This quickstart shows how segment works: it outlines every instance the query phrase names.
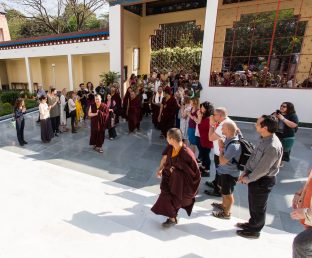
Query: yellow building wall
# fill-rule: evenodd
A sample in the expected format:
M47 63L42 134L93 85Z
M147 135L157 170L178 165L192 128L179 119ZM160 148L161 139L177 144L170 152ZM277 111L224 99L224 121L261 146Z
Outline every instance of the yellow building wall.
M276 10L277 6L277 1L267 0L259 0L255 1L226 5L222 5L221 1L219 1L219 5L214 45L212 67L212 71L220 71L222 67L222 63L224 46L225 34L226 28L232 28L234 22L240 20L240 16L243 14L272 11ZM280 10L287 9L294 9L294 15L301 13L301 20L308 20L308 22L306 30L299 63L297 70L297 80L300 81L307 77L309 70L311 66L312 58L312 20L311 16L312 12L312 0L303 0L303 4L301 8L301 1L295 0L281 0Z
M197 25L200 25L204 31L205 20L205 16L206 8L200 8L198 9L190 10L170 13L164 14L155 15L143 17L141 19L141 31L140 42L141 54L140 52L141 71L140 69L141 74L149 73L150 69L150 56L151 52L150 41L150 35L154 35L156 29L158 29L160 24L188 21L195 20Z
M83 65L83 75L84 81L85 83L90 82L89 81L93 83L94 87L98 86L100 79L99 75L110 70L110 63L109 54L107 53L105 54L101 54L87 55L82 57ZM78 87L78 85L76 86L74 87Z
M155 32L160 26L162 24L195 20L197 24L201 26L204 30L205 16L206 9L204 8L197 9L163 14L153 15L149 16L141 17L124 10L124 55L124 65L128 65L128 77L132 73L133 65L133 48L138 47L140 48L140 69L138 70L138 74L146 74L150 72L150 57L151 51L150 40L150 36L155 34Z
M54 82L52 64L55 64L55 84L56 89L60 90L64 88L65 88L69 89L69 85L68 70L67 56L58 56L56 57L51 57L41 58L40 63L41 63L42 75L44 89L47 90L51 87L49 86L53 86Z
M2 85L7 85L9 84L7 72L6 63L5 61L0 61L0 86L2 89Z
M128 79L132 73L139 74L140 74L140 69L137 71L133 71L133 49L136 48L140 48L140 31L141 17L130 12L126 10L123 11L124 26L123 30L124 40L124 66L128 66L128 78L124 79Z
M41 84L43 85L42 73L41 64L40 58L31 58L30 61L30 66L32 82L35 83Z
M26 65L24 59L12 59L6 61L7 69L8 80L11 87L11 83L27 83Z

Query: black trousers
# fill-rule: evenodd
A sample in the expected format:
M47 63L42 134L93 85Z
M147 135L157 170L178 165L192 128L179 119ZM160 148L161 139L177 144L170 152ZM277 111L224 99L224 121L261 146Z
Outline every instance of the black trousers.
M71 119L71 124L72 132L75 131L75 124L76 114L76 110L72 110L74 111L71 111L70 115Z
M116 138L117 136L116 130L115 127L113 127L109 129L108 128L109 138Z
M276 182L276 177L262 177L256 181L248 184L248 197L250 217L248 225L248 230L252 232L260 232L265 225L266 213L267 203L269 195Z
M219 165L219 157L218 155L214 155L214 160L216 171L215 175L215 179L211 182L214 184L214 191L216 192L220 192L219 183L220 177L217 172L217 169Z
M17 136L19 143L20 144L24 144L24 130L25 122L24 118L17 118L16 121L16 126Z
M60 116L56 116L58 117L52 117L50 118L51 120L53 133L57 133L59 132L60 120Z

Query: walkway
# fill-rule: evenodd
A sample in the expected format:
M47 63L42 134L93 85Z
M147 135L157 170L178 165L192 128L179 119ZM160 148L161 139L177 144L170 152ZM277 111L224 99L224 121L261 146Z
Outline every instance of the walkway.
M260 240L248 240L236 236L233 225L239 220L234 218L229 221L219 220L211 216L211 209L195 208L191 218L187 218L186 213L180 212L180 224L170 229L164 229L159 225L164 219L151 213L150 208L157 196L148 192L112 182L38 160L36 156L28 157L0 150L2 168L0 175L0 201L1 205L0 222L0 258L87 258L107 257L112 258L131 257L168 257L172 258L225 257L241 258L248 257L279 257L284 258L291 257L291 245L294 235L265 226Z

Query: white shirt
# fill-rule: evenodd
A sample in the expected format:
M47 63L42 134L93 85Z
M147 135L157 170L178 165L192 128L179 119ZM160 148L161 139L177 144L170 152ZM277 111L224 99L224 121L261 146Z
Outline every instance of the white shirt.
M222 127L225 122L228 122L233 121L228 117L220 123L215 130L215 133L220 137L225 139L225 137L222 133ZM218 156L220 155L219 144L218 145L218 140L214 140L216 141L213 141L213 144L214 154Z
M70 98L68 101L69 112L73 112L71 111L76 110L76 106L74 101L72 101L74 100Z
M161 80L157 80L155 81L154 92L157 92L158 90L158 88L161 84Z
M47 103L41 103L40 102L39 107L40 120L42 120L46 119L50 117L50 113Z

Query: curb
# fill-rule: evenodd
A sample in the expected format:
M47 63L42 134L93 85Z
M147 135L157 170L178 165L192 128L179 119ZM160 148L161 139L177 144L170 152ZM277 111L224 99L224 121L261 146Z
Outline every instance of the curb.
M12 119L12 114L10 114L8 115L2 116L0 117L0 121L3 121ZM36 108L31 108L26 110L26 114L31 113L37 111L38 111L38 107L34 107Z

